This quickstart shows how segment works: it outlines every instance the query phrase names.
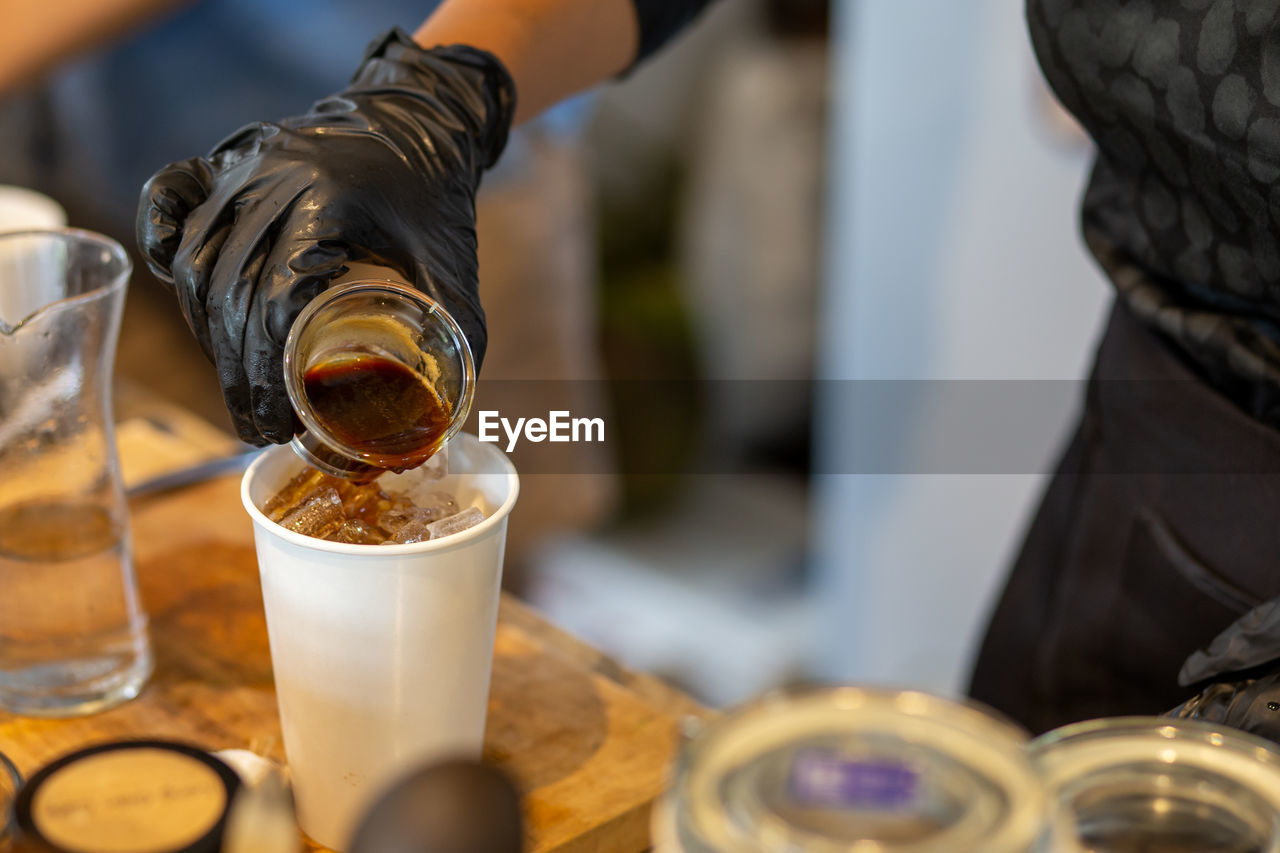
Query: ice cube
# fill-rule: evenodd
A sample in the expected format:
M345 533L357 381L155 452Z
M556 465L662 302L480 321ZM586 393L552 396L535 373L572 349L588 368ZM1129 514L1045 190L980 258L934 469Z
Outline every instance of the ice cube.
M291 530L318 538L357 544L402 544L427 541L470 526L484 517L440 529L449 531L432 533L431 525L460 514L458 502L452 494L444 491L428 492L415 500L405 493L384 491L376 482L354 483L331 477L315 469L307 469L296 476L263 506L263 511L273 520ZM439 479L443 474L425 479ZM443 460L438 465L448 464Z
M409 544L433 540L470 527L484 518L483 513L473 508L458 514L457 503L453 496L442 492L435 492L422 499L427 505L416 504L400 513L390 513L392 519L383 518L383 523L398 522L397 528L386 544ZM462 516L468 516L459 526L446 528L439 526ZM471 512L478 513L478 518L471 520Z
M348 519L334 532L327 537L331 541L353 544L362 544L373 545L380 544L387 538L361 521Z
M360 484L338 481L336 487L343 501L343 512L348 519L356 519L367 525L380 527L387 532L391 531L380 522L383 515L394 510L408 508L411 504L408 497L399 493L387 493L374 482Z
M308 467L291 480L263 505L262 511L270 520L278 522L297 509L331 478L319 470Z
M485 519L485 514L479 509L474 506L460 512L427 525L430 540L440 539L461 532L478 524Z
M304 535L323 538L337 530L344 522L341 498L333 487L324 487L307 498L302 504L282 518L279 523L286 528Z
M429 480L440 480L448 474L448 451L447 446L440 449L421 466L422 478Z
M431 540L430 523L417 520L404 524L385 544L412 544Z
M376 520L377 525L390 536L394 535L407 525L415 522L424 525L436 519L429 512L419 507L411 505L404 506L394 506L379 515Z
M458 512L457 500L450 494L438 491L430 493L411 503L407 497L399 496L403 500L377 516L376 524L394 538L406 525L416 525L422 527ZM424 536L422 541L430 537Z
M429 515L428 521L437 521L458 513L459 509L458 503L452 494L441 491L436 491L427 494L414 501L415 505Z

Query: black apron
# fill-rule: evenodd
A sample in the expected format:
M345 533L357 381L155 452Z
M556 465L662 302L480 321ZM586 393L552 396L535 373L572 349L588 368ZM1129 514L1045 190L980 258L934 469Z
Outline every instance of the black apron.
M1138 323L1124 306L1114 308L1088 384L1082 420L1049 485L991 621L975 667L969 692L1036 732L1090 717L1166 712L1189 695L1175 680L1185 658L1251 607L1280 594L1280 433L1249 417L1190 370L1164 341Z

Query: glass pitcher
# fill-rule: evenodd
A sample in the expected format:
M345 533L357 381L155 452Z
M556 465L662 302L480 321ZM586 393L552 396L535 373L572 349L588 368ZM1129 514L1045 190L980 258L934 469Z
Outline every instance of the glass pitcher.
M111 407L112 366L131 264L121 245L107 238L82 230L0 233L0 708L22 715L61 716L98 711L137 695L152 669L152 659L134 573L123 488L114 440Z

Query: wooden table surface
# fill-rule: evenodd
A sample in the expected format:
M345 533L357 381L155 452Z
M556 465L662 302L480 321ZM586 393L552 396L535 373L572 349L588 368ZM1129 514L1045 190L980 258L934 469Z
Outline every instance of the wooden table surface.
M156 657L156 673L140 697L106 713L70 720L40 720L0 714L0 747L27 775L60 754L106 739L147 736L183 739L209 749L245 748L282 762L284 758L250 522L239 502L237 475L135 500L131 506L136 566ZM504 596L499 614L484 757L509 772L523 791L528 851L640 851L649 847L648 822L651 803L663 787L684 718L707 713L692 700L651 677L630 672L606 656L563 633L513 599ZM141 426L120 440L153 446Z

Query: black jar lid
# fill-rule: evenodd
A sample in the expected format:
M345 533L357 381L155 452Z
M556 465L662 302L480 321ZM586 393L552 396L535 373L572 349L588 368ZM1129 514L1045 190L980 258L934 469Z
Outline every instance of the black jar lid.
M227 812L241 780L228 765L200 748L180 743L157 740L132 740L99 744L71 753L42 768L23 785L14 802L15 850L24 853L219 853Z

